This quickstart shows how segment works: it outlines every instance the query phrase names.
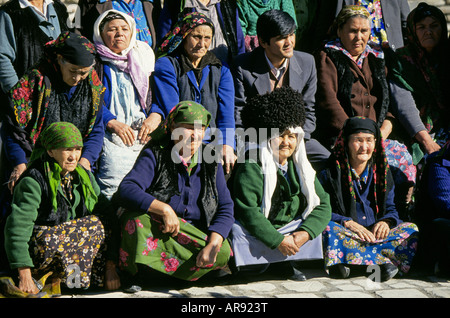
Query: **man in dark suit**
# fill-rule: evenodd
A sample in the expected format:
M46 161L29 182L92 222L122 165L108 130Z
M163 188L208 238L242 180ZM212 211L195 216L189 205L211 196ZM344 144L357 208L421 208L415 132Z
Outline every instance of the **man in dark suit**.
M234 59L232 70L235 83L235 112L236 128L242 127L240 116L240 111L245 104L246 99L258 94L262 95L278 87L289 86L302 94L305 103L306 117L305 125L302 127L305 133L305 144L308 157L316 169L319 163L329 157L329 152L317 141L311 138L311 134L315 130L316 122L314 107L317 80L315 62L313 56L307 53L294 50L296 24L290 15L280 10L270 10L261 15L257 22L257 31L259 46L252 52L241 54Z

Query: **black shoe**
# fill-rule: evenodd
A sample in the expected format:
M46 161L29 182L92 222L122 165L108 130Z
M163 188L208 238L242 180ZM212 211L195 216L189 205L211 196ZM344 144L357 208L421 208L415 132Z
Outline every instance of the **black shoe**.
M292 267L293 273L289 278L290 280L301 281L306 281L307 279L304 273L294 267Z
M350 267L347 266L341 263L336 265L328 267L329 271L329 276L333 278L340 278L345 279L349 277L350 275Z
M132 285L127 287L126 287L122 290L126 293L136 293L141 291L142 289L143 288L137 285Z
M389 280L395 276L398 272L398 267L392 264L384 264L380 266L381 268L381 273L380 278L381 282L384 282Z

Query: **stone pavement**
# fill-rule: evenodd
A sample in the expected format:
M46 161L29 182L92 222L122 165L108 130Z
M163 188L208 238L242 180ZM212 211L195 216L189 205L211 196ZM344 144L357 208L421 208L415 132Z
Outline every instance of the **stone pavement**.
M450 280L433 276L417 278L394 278L386 282L376 283L364 276L354 276L347 279L331 279L326 272L316 268L301 269L308 279L304 281L295 281L287 279L281 279L271 274L264 274L258 277L247 277L241 278L225 277L212 279L208 282L184 283L178 286L158 286L150 284L137 293L126 293L122 291L105 292L101 291L92 292L88 291L80 294L72 294L66 290L61 298L150 298L167 299L228 298L282 299L287 298L413 298L450 298Z

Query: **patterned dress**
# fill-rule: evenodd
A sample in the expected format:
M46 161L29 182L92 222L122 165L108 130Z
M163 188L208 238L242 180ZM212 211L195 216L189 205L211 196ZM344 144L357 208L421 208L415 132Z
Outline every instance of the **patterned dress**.
M328 267L339 264L366 265L372 265L393 264L399 268L399 273L408 273L413 259L416 254L418 239L418 229L415 224L405 222L390 230L389 235L384 239L371 243L363 241L354 233L338 223L331 221L323 233L324 245L326 248L324 252L325 266Z

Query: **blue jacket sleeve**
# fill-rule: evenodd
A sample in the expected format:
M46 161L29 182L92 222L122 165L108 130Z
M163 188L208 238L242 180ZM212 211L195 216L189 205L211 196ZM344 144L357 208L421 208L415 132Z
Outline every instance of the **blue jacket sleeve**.
M216 122L218 128L221 132L223 137L223 144L229 145L235 149L235 129L234 106L234 83L231 74L230 70L226 66L222 66L221 71L221 78L219 86L218 95L218 102L219 100Z
M4 149L7 160L11 163L12 166L16 166L20 164L28 162L26 153L20 146L12 137L8 132L8 129L6 123L3 123L1 130L1 137L3 144Z
M179 89L177 83L177 77L175 72L174 67L168 58L164 57L157 60L155 64L155 69L153 73L153 84L154 82L153 97L154 97L151 110L152 113L155 112L160 114L164 119L170 111L179 101Z
M0 86L1 90L5 93L9 91L17 82L19 79L14 68L12 64L16 57L16 46L13 27L11 19L9 15L5 11L0 11L0 66Z
M103 113L103 124L105 128L110 120L118 118L110 112L111 95L112 89L110 67L104 63L103 68L103 78L102 82L105 87L104 97L103 102L104 102Z
M224 174L222 165L218 164L217 172L216 177L216 183L217 189L219 196L218 209L209 227L209 231L219 233L225 240L228 236L234 221L234 204L227 186Z
M94 126L92 130L89 135L85 138L82 157L87 159L90 163L92 167L99 157L103 144L103 139L105 134L105 130L103 122L103 106L98 112Z

